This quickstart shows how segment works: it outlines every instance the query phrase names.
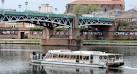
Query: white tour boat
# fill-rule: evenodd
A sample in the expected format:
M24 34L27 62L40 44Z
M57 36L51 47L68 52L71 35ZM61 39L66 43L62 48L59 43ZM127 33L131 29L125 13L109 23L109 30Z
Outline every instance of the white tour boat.
M108 53L97 51L79 51L63 50L50 50L45 54L44 54L33 52L32 56L31 54L31 60L32 58L31 62L34 63L39 64L43 64L62 65L75 66L90 67L108 68L111 67L119 67L123 65L124 65L123 56L120 54L114 54Z

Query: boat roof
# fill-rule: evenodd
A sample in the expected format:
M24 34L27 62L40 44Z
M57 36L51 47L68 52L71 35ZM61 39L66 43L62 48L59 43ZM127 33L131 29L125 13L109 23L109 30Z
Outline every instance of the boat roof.
M56 54L70 55L81 55L85 56L94 55L103 56L116 55L122 55L120 54L115 54L109 53L98 51L78 51L64 50L49 50L48 52Z

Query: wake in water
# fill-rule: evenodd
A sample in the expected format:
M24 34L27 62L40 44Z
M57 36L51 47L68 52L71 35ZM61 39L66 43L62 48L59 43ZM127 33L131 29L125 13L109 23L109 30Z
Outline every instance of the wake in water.
M126 66L123 66L122 69L126 69L133 70L137 70L137 68L130 67Z

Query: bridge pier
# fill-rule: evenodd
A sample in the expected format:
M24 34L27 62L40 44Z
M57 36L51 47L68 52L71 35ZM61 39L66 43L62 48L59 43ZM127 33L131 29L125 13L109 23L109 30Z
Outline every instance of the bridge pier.
M41 41L41 45L53 46L51 45L55 46L53 45L57 46L55 45L66 46L81 46L81 40L76 38L73 38L75 35L72 33L73 31L68 32L70 33L69 38L51 38L50 35L50 30L47 28L46 27L43 31L43 33ZM74 36L73 37L73 35L74 35Z
M42 39L41 41L41 45L54 46L81 46L80 40L74 39L63 39L59 38L61 39L57 38L59 39L55 38L52 38L48 39Z
M80 32L78 27L79 21L79 17L76 15L73 21L72 28L69 29L69 37L67 38L52 38L48 36L50 36L50 32L49 29L45 28L43 31L43 36L41 41L41 45L59 45L72 46L76 46L80 47L82 44L81 43Z

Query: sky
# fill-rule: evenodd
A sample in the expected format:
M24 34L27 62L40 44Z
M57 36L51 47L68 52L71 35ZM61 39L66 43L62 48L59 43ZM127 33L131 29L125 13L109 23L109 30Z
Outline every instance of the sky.
M56 12L60 13L64 13L66 4L71 2L73 0L5 0L4 7L6 9L15 9L19 10L18 4L19 6L19 4L22 5L21 11L22 9L22 11L25 10L25 1L28 1L28 8L26 9L31 10L37 11L39 6L42 4L44 4L48 3L52 5L53 7L58 9L58 11ZM126 8L124 9L128 10L132 8L137 7L137 0L125 0L125 2ZM2 5L0 2L0 6L2 9Z

